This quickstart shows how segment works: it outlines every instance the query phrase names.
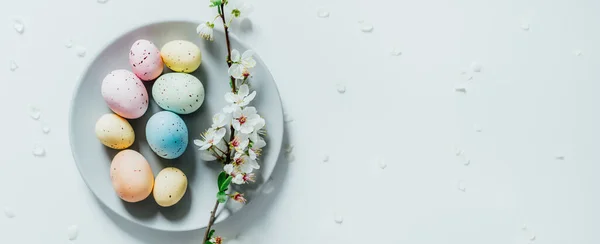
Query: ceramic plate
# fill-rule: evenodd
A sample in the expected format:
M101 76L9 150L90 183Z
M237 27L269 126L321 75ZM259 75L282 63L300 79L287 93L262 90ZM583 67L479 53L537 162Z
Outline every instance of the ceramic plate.
M218 112L226 105L224 95L229 89L227 72L225 39L223 32L215 31L215 42L210 42L200 39L195 32L197 23L182 21L173 21L150 24L140 27L123 35L101 50L82 75L71 102L70 121L70 143L75 161L81 175L89 188L100 201L117 214L131 221L150 228L168 231L184 231L204 228L209 218L210 211L214 205L216 193L216 178L222 167L218 162L205 162L199 158L197 147L192 143L206 128L210 127L212 115ZM101 95L101 83L105 76L115 69L130 69L128 61L129 49L138 38L153 41L159 49L168 41L181 39L193 42L200 47L203 56L200 68L192 74L201 80L205 88L206 94L205 102L199 110L189 115L181 116L186 123L189 131L190 142L186 151L181 157L173 160L166 160L159 157L148 146L145 135L145 126L148 119L155 113L162 110L153 100L146 114L141 118L129 121L134 128L136 140L131 148L143 154L150 164L155 175L162 169L169 166L177 167L184 171L189 181L188 189L183 199L173 207L163 208L157 205L152 196L139 203L128 203L121 200L113 190L109 173L110 164L114 155L120 151L105 147L96 139L94 130L96 121L102 114L111 113ZM258 180L253 187L258 187L270 177L277 160L281 148L283 133L283 118L282 105L276 85L268 69L259 57L255 56L257 63L251 80L252 88L258 92L253 104L267 121L268 145L262 157ZM231 35L231 45L242 52L250 48ZM144 82L150 95L153 82ZM219 221L227 217L230 213L220 215ZM165 67L165 72L172 72Z

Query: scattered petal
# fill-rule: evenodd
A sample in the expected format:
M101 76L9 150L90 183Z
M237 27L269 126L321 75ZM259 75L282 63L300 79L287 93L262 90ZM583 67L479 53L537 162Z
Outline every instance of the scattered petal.
M336 88L337 88L338 93L342 94L346 92L346 86L343 84L337 84Z
M78 236L78 226L76 225L72 225L67 228L67 233L68 239L72 241L72 240L76 240Z
M461 156L463 154L462 150L457 148L456 150L455 148L455 155L457 156Z
M23 35L25 27L23 22L22 21L18 19L14 19L13 22L13 27L16 32Z
M36 157L43 157L45 154L45 150L42 146L38 145L35 145L32 151L32 154Z
M477 132L482 132L482 129L480 125L476 124L474 126L474 130Z
M395 48L389 53L393 56L401 56L402 54L402 53L399 49Z
M581 50L577 50L573 52L575 53L574 54L577 56L582 56L582 51Z
M359 21L360 26L360 30L365 33L369 33L373 31L374 28L373 25L369 24L370 23L366 23L363 21Z
M10 71L16 71L19 67L15 61L13 60L10 61L10 65L9 67Z
M378 165L381 169L385 169L387 166L387 164L385 160L383 159L379 159L378 161Z
M529 239L531 241L535 241L536 239L535 233L534 235L533 233Z
M526 231L528 229L527 225L523 225L521 229L524 231Z
M49 134L51 130L49 126L45 125L43 125L42 128L42 132L45 134Z
M330 16L330 12L327 10L323 8L319 8L317 12L317 16L321 18L328 18Z
M463 71L460 72L460 75L466 75L467 73L467 72L463 70Z
M323 162L328 162L330 158L329 155L324 155L323 160Z
M466 188L464 182L462 181L458 181L457 185L457 189L463 192L466 192Z
M69 40L66 40L64 46L69 49L73 47L73 43L71 39L67 39Z
M97 0L98 3L103 4L108 2L108 0Z
M469 166L471 162L470 159L465 159L464 163L462 163L466 166Z
M16 213L11 208L5 207L4 210L4 215L8 218L12 218L16 217Z
M41 116L41 110L39 108L32 106L30 106L30 109L29 114L31 118L35 120L39 120Z
M473 62L471 65L471 67L472 71L477 72L481 72L482 70L482 65L477 62Z
M334 216L334 221L338 224L342 224L344 220L343 216L341 214L337 213L335 213Z
M530 29L530 28L529 24L525 23L521 25L521 29L525 31L529 31Z
M77 56L81 57L85 57L85 56L87 52L86 48L85 48L81 46L77 46L76 48L76 52Z
M473 76L469 76L468 75L467 80L473 80Z
M559 155L554 158L557 160L565 160L566 157L563 155Z

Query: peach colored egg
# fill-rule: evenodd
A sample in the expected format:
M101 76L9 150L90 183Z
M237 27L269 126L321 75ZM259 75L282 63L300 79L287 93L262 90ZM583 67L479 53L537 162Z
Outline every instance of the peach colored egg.
M143 81L149 81L155 79L162 74L163 68L163 62L160 53L159 49L151 42L147 40L142 39L135 42L132 46L130 50L129 57L129 62L132 67L133 73Z
M126 149L120 152L113 158L111 165L110 174L113 187L115 191L121 199L127 202L138 202L147 198L152 191L154 184L154 177L150 166L145 158L139 153L133 150Z
M148 93L142 81L132 72L125 70L114 70L104 78L101 89L102 95L111 110L122 117L129 119L136 119L142 116L148 108Z

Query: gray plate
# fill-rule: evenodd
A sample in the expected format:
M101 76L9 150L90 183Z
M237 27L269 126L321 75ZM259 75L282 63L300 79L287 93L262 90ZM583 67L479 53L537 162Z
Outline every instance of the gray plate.
M72 100L70 115L70 143L75 161L81 175L89 188L100 201L117 214L131 221L150 228L168 231L181 231L201 229L205 227L216 198L216 178L221 166L216 162L205 162L200 159L196 146L192 143L211 123L212 116L226 105L224 95L228 90L227 66L225 62L226 50L223 32L215 31L215 42L202 41L195 32L197 23L181 21L155 23L140 27L119 37L100 52L83 74ZM206 91L206 100L199 110L189 115L182 116L188 127L190 142L186 151L179 159L165 160L154 154L148 145L144 134L147 120L155 113L162 110L152 101L148 110L143 117L135 120L129 120L135 131L136 140L131 148L143 154L150 164L155 175L165 167L171 166L179 168L185 172L189 181L187 193L177 205L169 208L163 208L157 205L151 196L139 203L125 203L113 191L109 174L109 168L112 158L119 151L105 147L96 139L94 129L96 121L102 114L111 113L101 95L101 84L104 77L114 69L129 69L128 54L131 46L137 39L146 39L154 42L159 49L168 41L179 39L191 41L200 47L203 56L200 68L192 74L202 81ZM252 187L257 188L269 178L275 166L281 148L283 133L283 118L282 105L276 85L268 69L259 57L255 56L257 65L253 72L251 89L258 92L253 104L267 121L268 135L266 139L268 144L261 159L261 169L258 173L258 181ZM232 35L231 46L243 52L249 48ZM218 217L219 222L237 210L232 210ZM151 95L152 82L147 82L146 87ZM229 202L227 207L238 203ZM230 207L239 210L239 205ZM165 66L165 72L170 72ZM219 208L220 214L224 208Z

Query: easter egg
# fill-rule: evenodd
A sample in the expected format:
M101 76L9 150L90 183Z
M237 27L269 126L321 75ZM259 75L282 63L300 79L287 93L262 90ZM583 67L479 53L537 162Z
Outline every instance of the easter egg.
M146 139L152 150L159 156L166 159L173 159L182 155L186 150L188 143L188 130L183 120L175 113L168 111L162 111L153 115L148 121L146 127Z
M103 144L108 147L115 149L123 149L127 148L132 145L135 139L134 131L132 127L127 120L117 115L110 113L112 114L106 114L100 117L97 121L95 126L95 130L96 136L100 141Z
M200 66L202 57L201 52L198 46L191 42L182 40L175 40L167 43L161 48L161 55L164 62L168 68L176 72L182 72L189 73L193 72Z
M188 114L197 110L203 103L205 95L204 87L200 80L190 74L180 73L169 73L160 76L153 86L152 91L153 98L160 107L166 110L181 114Z
M129 62L131 66L133 73L139 78L144 81L148 81L156 79L162 73L163 69L163 62L161 58L159 49L151 42L147 40L142 39L135 42L132 46L129 53Z
M155 200L160 206L165 207L169 207L174 205L180 201L185 194L187 189L188 181L186 175L180 170L176 168L172 167L168 167L159 172L155 179L155 183L153 191L153 196Z
M138 202L143 200L149 196L152 191L154 183L154 178L152 170L146 159L139 153L133 150L126 149L120 152L113 158L110 168L110 174L113 187L115 191L121 199L127 202Z
M122 117L129 119L136 119L142 116L148 108L148 93L142 81L132 72L125 70L116 70L113 71L105 77L102 83L101 92L104 99L111 110Z

